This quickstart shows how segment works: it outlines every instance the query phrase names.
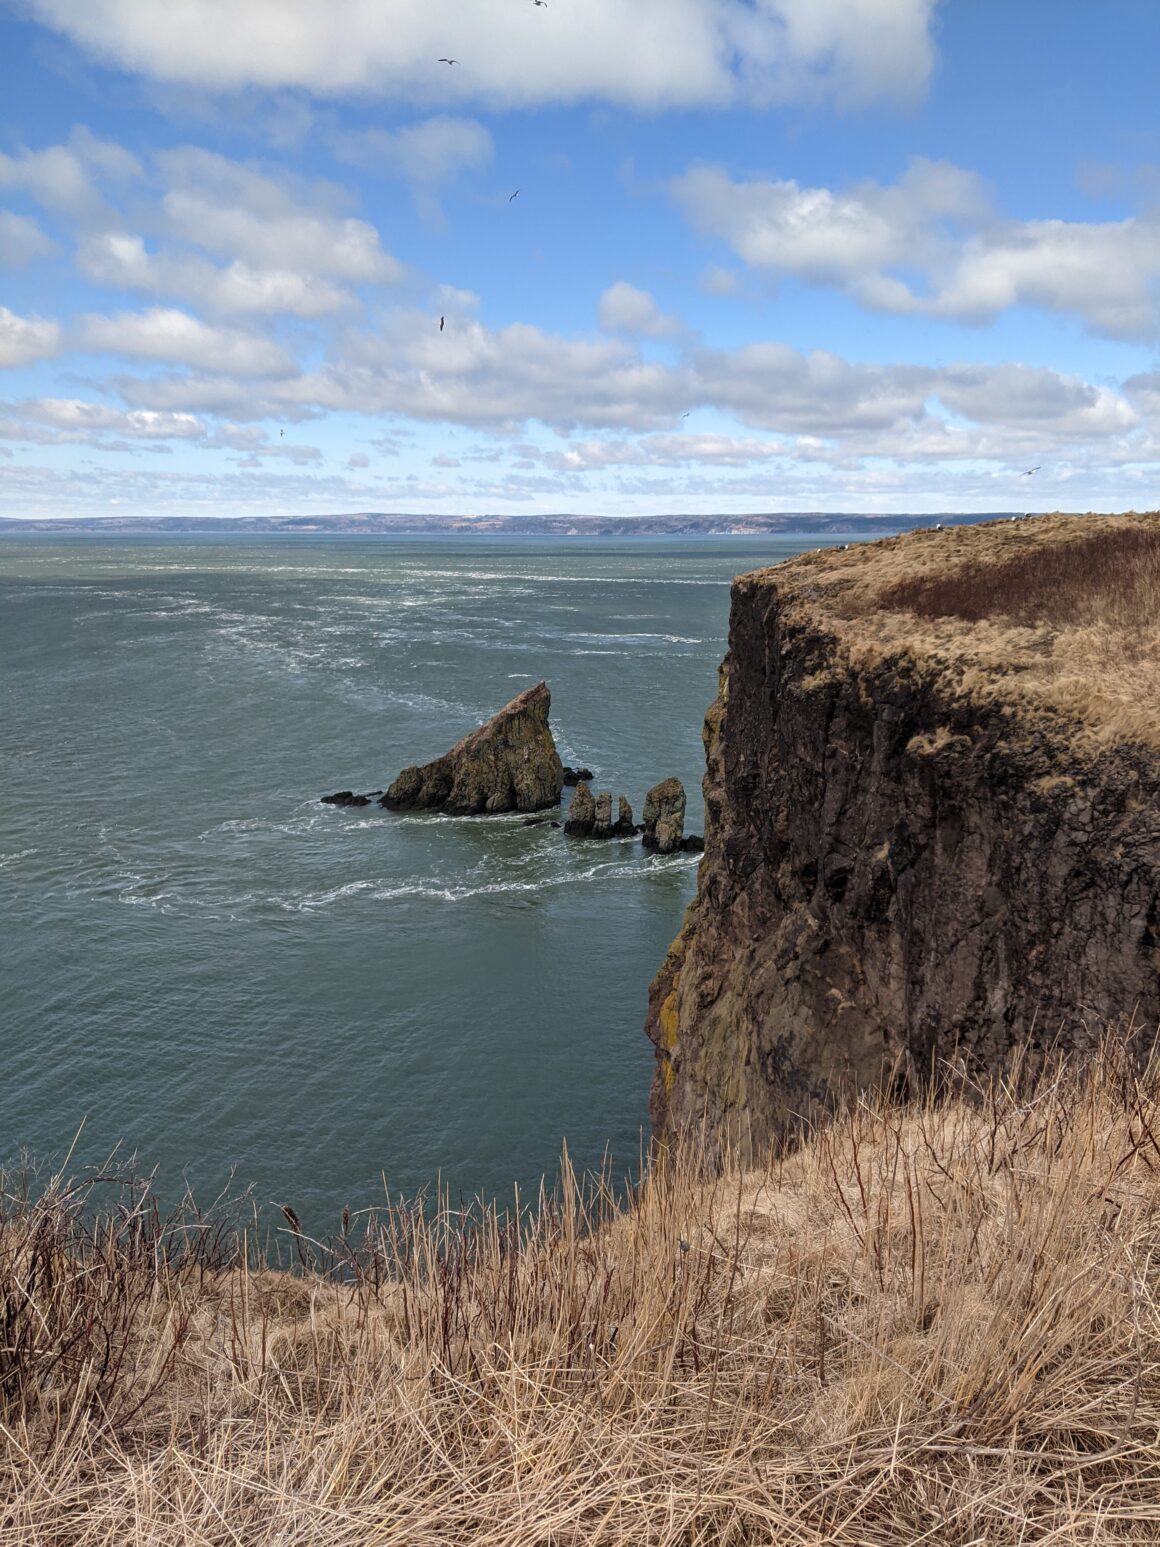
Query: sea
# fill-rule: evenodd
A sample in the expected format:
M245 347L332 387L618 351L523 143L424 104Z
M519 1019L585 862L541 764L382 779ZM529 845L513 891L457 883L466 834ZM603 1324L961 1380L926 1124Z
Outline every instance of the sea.
M702 831L702 725L726 642L731 577L819 544L819 538L579 540L53 535L0 537L0 1165L78 1178L134 1166L163 1198L247 1196L258 1210L288 1204L317 1233L335 1227L339 1213L442 1188L456 1199L526 1196L555 1173L565 1146L579 1169L631 1177L646 1145L652 1052L643 1032L647 990L696 890L696 856L653 857L632 841L584 842L516 816L454 818L322 805L324 792L384 789L402 766L438 755L530 684L546 678L561 759L593 770L595 788L627 794L638 816L648 787L675 774L688 790L687 831Z

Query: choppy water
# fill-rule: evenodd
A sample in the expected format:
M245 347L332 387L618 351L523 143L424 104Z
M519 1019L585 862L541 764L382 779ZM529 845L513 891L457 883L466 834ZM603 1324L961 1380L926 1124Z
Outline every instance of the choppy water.
M565 1139L582 1165L595 1166L607 1148L623 1172L635 1162L645 1121L652 1054L642 1032L647 988L695 888L695 859L647 857L636 844L579 844L517 818L445 819L323 807L316 797L331 789L384 787L402 764L434 756L535 679L548 678L559 751L639 809L646 787L672 773L687 784L692 829L700 830L701 725L725 643L730 576L800 550L794 540L594 543L321 539L0 539L3 817L0 821L0 1160L27 1148L44 1160L59 1156L85 1120L74 1163L136 1151L173 1189L185 1176L204 1197L229 1175L325 1224L340 1207L427 1185L439 1174L458 1192L503 1191L553 1170Z

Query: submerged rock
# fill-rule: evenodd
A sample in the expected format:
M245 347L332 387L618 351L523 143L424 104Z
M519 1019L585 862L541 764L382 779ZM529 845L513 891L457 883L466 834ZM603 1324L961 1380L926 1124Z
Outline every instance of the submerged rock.
M329 804L341 807L365 807L375 798L382 795L382 790L377 790L364 794L356 794L350 790L344 790L333 794L320 797L321 803Z
M587 783L582 782L577 786L571 801L564 827L565 833L570 836L587 837L592 835L596 813L596 802Z
M559 804L563 771L548 722L550 691L544 681L518 695L486 723L462 739L443 756L428 763L404 768L379 803L390 809L430 809L452 814L475 814L541 810Z
M664 854L676 852L681 848L686 801L685 789L677 778L668 778L652 788L646 795L643 814L644 824L643 844L645 848Z
M575 788L581 781L589 781L594 777L590 769L584 768L574 768L565 764L562 771L563 777L563 785Z

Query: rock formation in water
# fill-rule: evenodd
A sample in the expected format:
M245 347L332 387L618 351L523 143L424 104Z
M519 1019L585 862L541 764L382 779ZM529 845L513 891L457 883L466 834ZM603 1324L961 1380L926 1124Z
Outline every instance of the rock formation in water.
M618 817L615 824L612 819L612 792L604 792L594 797L587 783L582 781L577 787L570 805L564 831L568 836L601 839L636 836L631 806L624 795L618 796Z
M563 831L569 836L584 837L591 836L595 818L595 800L587 783L582 780L576 788L570 803Z
M564 765L562 771L563 784L567 787L576 787L581 781L590 782L594 776L590 770L584 767L574 768L569 765Z
M364 807L383 794L382 789L362 794L357 794L351 790L344 790L320 797L321 803L329 804L341 807Z
M696 899L650 990L647 1030L657 1053L650 1108L657 1136L687 1130L760 1147L843 1087L917 1086L946 1061L977 1074L1000 1069L1025 1040L1033 1062L1047 1043L1091 1047L1103 1028L1132 1016L1150 1036L1160 1024L1160 687L1153 607L1160 578L1160 518L1061 518L908 535L843 552L814 553L738 579L733 586L728 654L706 723L706 846Z
M558 805L562 787L562 767L549 725L550 692L543 681L516 697L485 724L462 739L443 756L424 765L405 768L388 789L380 804L394 810L431 809L453 814L531 812Z
M668 778L649 790L645 798L643 813L644 832L642 840L644 847L662 854L677 852L681 848L686 801L685 789L677 778Z

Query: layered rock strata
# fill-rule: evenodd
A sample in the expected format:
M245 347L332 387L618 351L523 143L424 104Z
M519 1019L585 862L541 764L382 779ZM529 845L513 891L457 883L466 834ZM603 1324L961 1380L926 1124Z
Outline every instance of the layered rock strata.
M380 804L394 810L431 809L453 814L532 812L559 804L562 786L562 767L549 724L550 692L543 681L517 696L486 723L462 739L443 756L424 765L404 768L388 789Z
M657 1051L650 1110L658 1136L692 1129L715 1148L727 1142L760 1148L845 1090L894 1084L912 1089L948 1066L982 1075L1004 1068L1016 1045L1028 1044L1033 1062L1050 1043L1090 1048L1106 1026L1133 1019L1149 1038L1160 1023L1160 694L1156 623L1148 624L1147 578L1160 572L1160 522L1143 518L1045 518L1037 522L910 535L843 553L812 554L738 579L733 585L728 653L705 725L706 845L695 902L650 991L647 1031ZM1115 597L1143 574L1139 618ZM1128 563L1109 563L1108 537L1125 547ZM1116 607L1097 591L1101 573Z

